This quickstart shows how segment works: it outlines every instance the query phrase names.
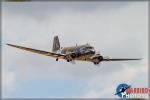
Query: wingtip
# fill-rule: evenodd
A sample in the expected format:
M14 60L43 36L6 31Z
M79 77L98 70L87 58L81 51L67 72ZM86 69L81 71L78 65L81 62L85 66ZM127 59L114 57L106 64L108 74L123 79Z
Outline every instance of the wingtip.
M6 45L10 46L12 45L8 43Z
M7 43L6 45L11 46L15 46L15 45Z

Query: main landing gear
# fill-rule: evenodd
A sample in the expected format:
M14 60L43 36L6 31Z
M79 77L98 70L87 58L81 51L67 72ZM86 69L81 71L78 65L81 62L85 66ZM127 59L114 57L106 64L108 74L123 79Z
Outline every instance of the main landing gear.
M72 59L67 59L67 63L68 62L72 61Z
M58 61L58 58L56 58L56 61Z
M98 62L94 62L93 61L94 65L98 65L100 63Z

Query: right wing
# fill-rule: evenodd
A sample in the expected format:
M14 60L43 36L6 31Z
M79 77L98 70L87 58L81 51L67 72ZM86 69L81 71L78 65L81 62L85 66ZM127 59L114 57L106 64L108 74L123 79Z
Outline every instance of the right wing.
M9 46L17 48L28 51L40 54L47 56L50 56L55 58L64 59L65 55L61 54L54 53L40 50L29 48L21 46L10 44L6 44Z
M115 59L109 58L105 58L101 61L121 61L134 60L142 60L140 59L119 59L121 58L117 59L119 58Z

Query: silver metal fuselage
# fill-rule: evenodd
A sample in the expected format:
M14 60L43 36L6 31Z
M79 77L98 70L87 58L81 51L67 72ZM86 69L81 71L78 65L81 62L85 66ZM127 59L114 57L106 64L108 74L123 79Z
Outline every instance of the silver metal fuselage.
M95 55L95 52L94 47L93 47L88 44L84 45L82 45L70 47L66 47L62 48L61 53L62 54L67 54L74 53L78 56L73 59L77 60L86 60Z

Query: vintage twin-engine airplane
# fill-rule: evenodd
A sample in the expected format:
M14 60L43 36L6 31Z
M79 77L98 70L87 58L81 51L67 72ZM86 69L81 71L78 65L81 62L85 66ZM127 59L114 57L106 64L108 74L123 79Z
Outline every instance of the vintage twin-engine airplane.
M66 47L60 48L60 45L58 36L55 36L53 41L53 45L52 52L50 52L34 49L21 46L11 44L7 44L7 45L17 48L32 52L40 54L47 56L50 56L56 58L56 61L58 61L58 59L64 59L68 62L74 61L75 60L88 61L92 62L96 65L103 61L119 61L134 60L141 60L139 59L115 59L103 57L101 54L97 54L92 46L88 44L82 45L78 45L70 47Z

